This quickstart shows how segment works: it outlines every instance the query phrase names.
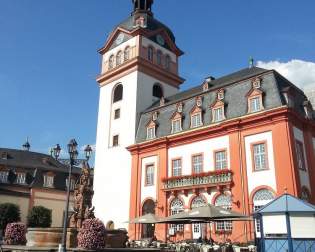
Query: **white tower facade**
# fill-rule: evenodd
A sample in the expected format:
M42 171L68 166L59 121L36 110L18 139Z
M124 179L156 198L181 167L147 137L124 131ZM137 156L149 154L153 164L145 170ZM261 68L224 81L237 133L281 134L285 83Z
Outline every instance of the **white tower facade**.
M133 0L135 9L131 16L117 27L109 37L104 47L99 50L102 57L102 68L101 73L97 78L100 88L100 93L97 131L94 182L94 189L95 193L93 201L95 208L96 216L109 224L114 223L115 228L126 228L129 217L131 173L131 155L126 148L134 144L137 127L137 121L141 112L163 97L172 95L177 93L180 85L184 80L178 76L178 59L182 52L176 47L173 35L168 28L153 18L151 10L152 0Z

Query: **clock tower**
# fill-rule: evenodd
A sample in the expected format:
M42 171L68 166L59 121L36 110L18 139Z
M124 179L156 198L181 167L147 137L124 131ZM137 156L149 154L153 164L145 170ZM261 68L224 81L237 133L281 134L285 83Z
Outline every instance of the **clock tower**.
M97 79L100 89L96 147L94 182L94 204L96 208L96 216L106 223L114 223L115 228L127 227L126 222L129 218L131 175L131 155L125 148L135 143L136 128L140 113L156 102L165 97L176 94L179 90L179 86L184 80L178 75L178 61L183 52L176 46L174 34L169 28L154 18L152 10L153 0L132 0L134 9L130 16L118 25L109 36L105 44L99 51L101 58L101 72Z

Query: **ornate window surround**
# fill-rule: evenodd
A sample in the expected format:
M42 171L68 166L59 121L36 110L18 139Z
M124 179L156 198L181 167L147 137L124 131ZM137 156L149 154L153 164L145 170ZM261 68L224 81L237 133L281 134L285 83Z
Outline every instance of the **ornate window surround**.
M263 97L264 93L261 89L262 79L258 77L252 80L252 87L250 91L246 94L248 105L248 113L255 113L264 110ZM256 110L254 112L251 106L251 100L258 98L259 100L260 107L259 110Z
M196 99L196 103L195 105L190 112L190 128L197 128L201 126L203 126L202 109L202 97L197 97ZM196 117L194 116L198 116L200 121L200 123L195 125L194 125L193 121L193 117Z

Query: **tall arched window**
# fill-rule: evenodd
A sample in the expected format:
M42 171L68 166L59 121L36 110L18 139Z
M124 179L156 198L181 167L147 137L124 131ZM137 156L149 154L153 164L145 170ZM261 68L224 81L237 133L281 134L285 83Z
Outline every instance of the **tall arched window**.
M122 84L118 84L115 88L114 90L113 97L113 103L117 102L123 99L123 88Z
M221 207L227 209L227 210L231 210L232 208L232 201L231 196L222 194L223 195L218 196L215 201L215 206ZM221 222L216 222L216 230L219 231L232 231L232 222L230 221L219 221Z
M253 201L254 209L252 210L256 211L258 210L270 202L274 199L274 195L270 190L266 189L261 189L256 192L253 197ZM256 232L260 232L260 225L259 221L256 221Z
M173 199L170 205L170 215L173 215L184 211L184 206L183 201L178 198L174 198L176 199ZM175 231L183 231L184 229L184 225L182 224L177 225L175 224L171 224L171 228L174 228Z
M121 64L122 62L122 53L123 52L119 51L116 56L116 64L117 66Z
M112 55L109 57L109 61L108 68L111 69L114 67L114 55Z
M169 55L168 54L165 58L165 68L168 70L170 70L171 59Z
M163 91L161 86L159 85L161 84L156 83L158 84L154 84L153 89L153 97L160 98L164 97L163 95Z
M162 53L159 49L157 52L157 63L158 65L162 65Z
M149 61L153 61L153 48L154 47L150 46L148 48L148 59Z
M130 48L131 47L127 46L124 51L124 61L126 61L130 59Z

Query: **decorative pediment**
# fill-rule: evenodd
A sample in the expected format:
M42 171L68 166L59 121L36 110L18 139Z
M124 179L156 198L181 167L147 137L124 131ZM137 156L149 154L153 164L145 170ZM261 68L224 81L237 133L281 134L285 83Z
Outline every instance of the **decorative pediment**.
M211 107L209 108L215 108L225 106L225 103L221 100L217 100L209 106Z
M198 107L202 107L202 97L200 96L199 95L196 99L196 106Z
M182 118L183 116L181 112L180 114L177 110L176 112L174 112L170 119L173 120L183 119Z
M113 48L128 40L132 37L132 33L119 27L110 35L110 36L104 46L100 49L97 51L101 54L103 54L112 48Z
M252 88L255 89L260 89L261 88L262 80L260 77L258 77L252 80Z
M220 100L224 100L225 96L225 90L224 89L220 89L217 93L217 99Z
M152 121L156 121L158 117L158 111L154 111L152 114Z
M202 112L202 108L196 105L195 105L190 112L190 114L194 114Z
M157 123L151 119L146 125L147 128L151 128L156 127Z
M258 89L252 88L247 94L246 96L249 97L261 95L263 95L263 91L260 89Z

